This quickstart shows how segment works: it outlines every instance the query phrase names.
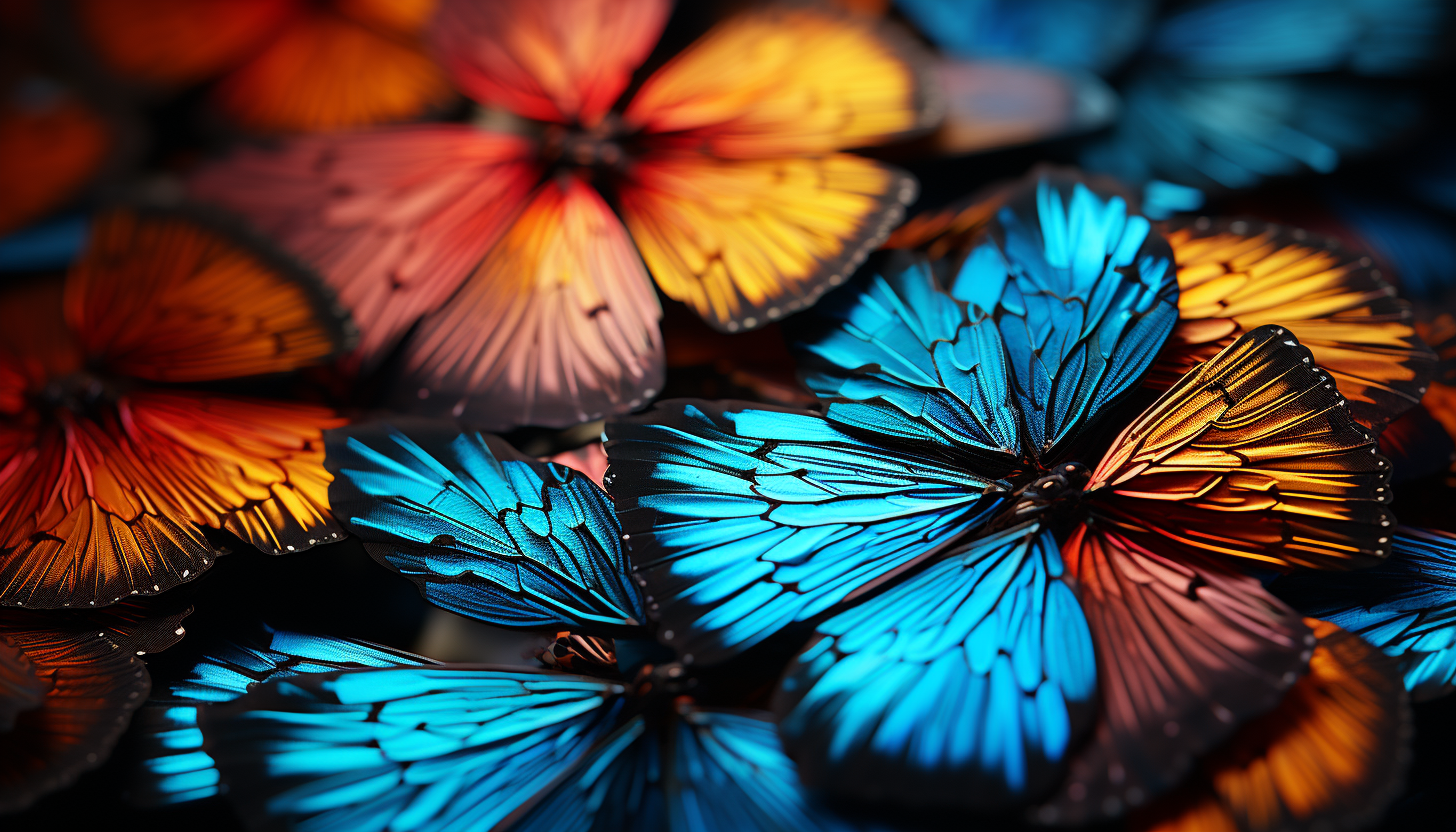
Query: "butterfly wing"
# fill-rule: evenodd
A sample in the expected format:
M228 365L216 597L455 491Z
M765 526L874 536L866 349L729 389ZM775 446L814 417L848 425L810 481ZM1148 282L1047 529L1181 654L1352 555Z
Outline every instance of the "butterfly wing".
M608 0L562 0L474 3L467 0L443 0L433 25L433 38L447 70L468 96L483 104L502 107L527 118L560 123L578 122L589 127L599 124L627 87L633 74L655 46L672 8L671 0L619 3Z
M1039 172L1001 205L975 246L950 278L949 297L934 285L930 266L906 266L905 255L890 259L859 293L845 293L816 315L824 321L800 336L800 351L808 353L806 385L830 399L828 416L864 428L887 432L921 431L922 422L974 419L978 424L936 429L956 441L1012 457L1053 458L1136 382L1174 325L1176 286L1169 253L1146 219L1130 212L1123 197L1096 193L1077 177Z
M504 429L523 424L569 426L641 406L662 388L664 356L658 325L661 312L651 281L625 229L596 191L578 177L544 183L517 219L447 306L425 317L404 347L407 397L418 407L448 411L484 428Z
M1265 325L1253 329L1191 372L1140 416L1115 440L1093 475L1088 491L1097 495L1095 513L1132 535L1150 536L1183 551L1212 553L1244 560L1253 565L1286 569L1297 566L1346 569L1372 565L1388 554L1394 522L1388 510L1390 464L1377 453L1376 438L1353 419L1332 378L1312 362L1311 354L1283 326Z
M528 140L462 125L425 126L291 139L275 150L248 150L200 172L192 183L193 195L236 211L319 271L361 330L357 354L364 365L375 365L420 317L440 307L478 265L524 206L539 176Z
M1179 324L1146 382L1163 389L1234 341L1240 335L1266 323L1284 326L1309 349L1315 362L1334 378L1358 422L1379 429L1419 401L1434 373L1435 356L1417 337L1410 308L1398 298L1367 256L1342 250L1336 242L1313 239L1301 230L1237 221L1212 222L1204 218L1174 222L1168 236L1178 266Z
M902 33L865 16L850 15L817 8L769 7L740 13L720 23L642 83L622 115L625 123L681 147L691 147L725 158L777 158L878 144L935 125L942 110L922 52Z
M697 153L659 152L632 163L617 197L624 220L657 284L668 297L684 302L714 327L731 332L755 328L812 304L825 291L843 282L901 219L904 206L916 197L916 183L907 174L874 161L841 153L815 157L728 160Z
M140 766L132 783L130 798L143 805L154 806L186 802L216 795L221 789L215 762L203 749L203 737L198 726L198 712L214 703L230 701L273 678L369 667L414 666L432 664L429 660L384 647L350 639L336 639L268 629L253 641L223 644L206 655L182 681L172 684L165 695L153 696L137 715Z
M332 433L327 457L336 477L330 496L373 557L414 581L427 599L449 610L497 625L596 631L638 627L645 618L641 595L628 573L619 526L605 493L588 477L568 467L523 456L497 437L421 422L402 430L383 423Z
M1152 20L1155 4L1147 0L1116 0L1107 3L1084 0L1033 0L1029 2L1007 3L994 0L900 0L895 5L929 38L947 52L964 57L1011 59L1066 68L1105 72L1116 67L1139 46Z
M206 215L163 211L117 211L96 219L86 251L67 275L65 305L66 321L90 360L122 375L160 382L199 382L289 371L321 362L348 347L352 335L344 312L310 273L260 243Z
M1402 659L1406 686L1416 698L1433 698L1456 688L1456 583L1456 537L1446 533L1403 527L1394 534L1391 554L1384 562L1371 569L1337 574L1309 573L1283 577L1274 585L1279 594L1303 613L1324 619L1382 649L1388 655Z
M39 219L73 199L102 168L118 140L114 126L76 94L52 78L33 73L0 72L0 188L7 196L0 204L0 233L7 233Z
M873 587L926 558L964 532L981 524L1000 501L989 495L1001 486L970 472L954 458L919 452L912 446L875 443L843 431L818 414L744 404L684 401L663 404L643 415L615 421L607 425L608 482L638 575L661 623L659 638L698 663L721 661L797 623L804 622Z
M109 67L125 77L153 84L177 86L199 82L237 64L261 47L289 16L294 4L288 0L119 0L79 0L74 5L78 26L88 41Z
M79 615L57 613L42 617L28 611L0 612L5 643L23 655L31 676L25 681L31 692L41 694L35 705L16 714L13 727L0 735L0 812L14 812L26 808L41 796L72 784L79 775L103 763L128 725L134 711L144 703L151 685L146 666L135 651L143 640L137 634L147 627L120 621L93 620Z
M775 704L785 748L798 761L803 779L809 786L857 799L887 799L917 806L995 807L1018 804L1046 793L1058 780L1072 744L1089 724L1097 681L1091 634L1072 590L1062 579L1063 566L1054 536L1036 522L977 538L887 591L818 625L817 637L787 669Z
M1297 614L1264 590L1258 581L1202 555L1167 557L1112 530L1081 524L1062 548L1095 644L1100 708L1091 739L1070 760L1068 778L1052 799L1034 811L1037 818L1046 822L1078 823L1121 814L1176 784L1190 770L1196 756L1220 744L1245 720L1271 710L1303 671L1315 641Z
M569 770L515 819L504 824L502 829L511 832L610 832L627 829L649 832L666 832L669 828L665 807L663 762L659 731L649 725L642 715L630 718L571 766Z
M260 822L304 824L313 829L394 828L437 830L492 827L529 802L616 727L623 702L624 687L613 682L536 670L449 665L315 673L270 681L235 701L206 708L199 720L207 745L237 806Z
M1364 828L1381 816L1400 792L1409 753L1410 709L1395 661L1353 635L1342 631L1329 622L1306 619L1319 640L1311 656L1309 674L1296 683L1276 709L1243 727L1230 742L1205 759L1193 783L1134 820L1133 828L1150 832L1209 832L1240 829L1261 832L1288 829L1318 828L1348 830Z

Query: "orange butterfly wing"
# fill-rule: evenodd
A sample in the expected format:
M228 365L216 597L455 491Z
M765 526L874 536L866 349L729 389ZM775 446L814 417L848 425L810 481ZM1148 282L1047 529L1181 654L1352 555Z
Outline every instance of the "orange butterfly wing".
M454 413L489 430L524 424L565 426L640 407L662 388L664 357L658 322L662 313L645 268L619 220L593 188L574 176L544 183L510 229L447 306L425 319L405 347L408 378L428 407Z
M487 3L470 0L443 0L432 31L444 65L463 90L476 101L509 110L527 118L560 123L578 122L590 128L598 124L625 90L634 72L655 46L672 6L671 0L496 0Z
M1284 328L1268 325L1250 331L1184 377L1119 435L1096 470L1088 489L1097 516L1135 536L1151 535L1182 549L1243 559L1263 567L1353 568L1372 564L1389 554L1394 521L1388 510L1390 464L1377 453L1375 437L1353 419L1332 378L1312 362L1309 352Z
M1266 832L1288 829L1357 829L1379 817L1399 793L1407 758L1411 713L1397 661L1330 623L1307 618L1318 639L1306 676L1296 683L1276 709L1243 727L1231 742L1204 760L1198 780L1134 820L1133 828L1150 832L1222 832L1227 829Z
M112 128L102 116L57 82L39 75L7 72L0 90L0 194L0 234L7 233L58 208L77 194L101 169L115 141Z
M75 0L76 12L81 29L107 65L126 77L155 84L182 85L202 81L243 60L262 45L292 13L298 0Z
M360 328L358 355L366 366L376 363L420 317L440 307L459 287L520 212L541 174L531 159L532 145L525 139L462 125L381 129L364 133L296 138L276 151L249 151L203 171L193 182L193 194L238 212L321 272Z
M619 204L627 225L659 287L666 295L689 305L711 325L730 332L757 327L812 304L825 291L843 282L896 224L916 192L913 178L876 162L847 154L770 160L727 161L696 153L659 154L633 165L630 182L619 191Z
M1167 234L1178 266L1180 321L1144 383L1155 388L1166 388L1184 373L1258 325L1275 324L1287 327L1312 354L1315 362L1332 375L1361 423L1378 428L1419 402L1433 375L1435 357L1416 335L1411 309L1398 298L1367 257L1327 241L1311 239L1305 231L1238 220L1215 222L1202 218L1175 224Z
M299 266L250 242L218 221L172 213L120 211L96 219L86 251L72 269L66 283L65 311L67 323L90 360L102 362L112 372L153 381L196 382L288 371L322 362L347 347L351 337L346 318L328 291Z
M819 153L877 144L934 126L943 114L935 84L929 80L928 61L902 32L867 17L811 8L767 8L737 15L719 24L646 80L630 101L622 117L625 123L679 147L689 147L727 158L766 158Z

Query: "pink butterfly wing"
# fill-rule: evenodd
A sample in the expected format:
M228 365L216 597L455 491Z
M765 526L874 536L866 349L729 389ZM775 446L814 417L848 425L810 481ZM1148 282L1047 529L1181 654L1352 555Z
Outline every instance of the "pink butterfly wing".
M515 219L540 176L528 139L462 125L438 125L303 137L291 140L275 150L248 150L204 170L191 182L194 196L235 210L320 272L352 314L361 334L357 357L366 367L377 362L418 319L443 305Z

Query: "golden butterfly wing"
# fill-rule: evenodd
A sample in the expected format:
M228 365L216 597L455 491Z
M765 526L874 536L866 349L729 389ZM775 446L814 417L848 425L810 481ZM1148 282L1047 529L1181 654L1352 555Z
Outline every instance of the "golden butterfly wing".
M1190 372L1141 415L1115 440L1088 484L1096 516L1138 535L1154 535L1177 546L1247 560L1264 567L1357 568L1388 556L1394 521L1388 509L1390 465L1377 451L1375 436L1353 419L1331 376L1323 371L1287 329L1270 325L1254 329Z
M1419 402L1433 375L1435 357L1416 334L1412 313L1366 256L1300 230L1240 220L1214 222L1203 218L1174 223L1167 235L1178 266L1180 321L1145 383L1164 389L1190 368L1208 358L1246 332L1268 323L1287 327L1335 379L1358 421L1377 429Z
M628 104L622 119L629 127L673 138L676 144L731 158L766 158L796 154L815 154L880 143L936 125L943 111L935 83L929 79L928 60L905 34L873 19L824 9L779 7L743 12L721 23L647 79Z
M617 197L624 220L658 286L671 298L686 303L714 327L731 332L754 328L812 304L825 291L843 282L898 222L915 191L913 178L877 162L840 153L820 158L727 161L693 153L659 155L636 163Z

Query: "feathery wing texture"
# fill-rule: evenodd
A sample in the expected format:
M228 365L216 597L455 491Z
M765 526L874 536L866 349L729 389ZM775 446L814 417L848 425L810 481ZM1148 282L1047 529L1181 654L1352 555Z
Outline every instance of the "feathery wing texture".
M6 642L25 656L36 679L45 685L40 703L17 714L12 729L0 734L0 812L20 811L41 796L71 784L80 774L102 764L150 690L150 678L135 649L142 640L159 645L139 616L125 615L98 618L68 614L37 615L28 611L2 611L0 621ZM175 627L179 615L167 618Z
M4 73L12 77L0 77L0 192L6 195L0 203L0 233L7 233L39 218L67 202L100 170L116 138L110 125L75 94L57 82L44 76Z
M225 644L209 653L181 682L173 684L165 695L153 696L137 715L140 765L132 783L131 800L149 806L174 804L213 796L220 792L219 774L212 757L203 750L203 737L198 725L198 711L213 703L231 701L272 678L349 669L430 664L429 660L369 643L279 631L266 630L254 641Z
M203 709L198 716L207 746L239 808L264 822L301 824L319 832L355 830L367 822L370 828L426 831L493 827L522 807L614 729L624 702L621 684L546 671L456 665L318 673L271 680L239 699Z
M1273 587L1282 597L1305 614L1324 619L1356 635L1402 661L1406 686L1416 698L1432 698L1456 689L1456 538L1447 533L1402 527L1393 536L1392 552L1386 561L1371 569L1339 574L1305 573L1282 577Z
M1304 670L1315 641L1297 614L1264 590L1257 580L1198 554L1167 558L1115 532L1081 524L1063 546L1067 572L1074 578L1096 649L1100 710L1091 740L1071 760L1067 780L1052 799L1035 811L1041 821L1077 823L1120 814L1176 784L1194 764L1194 757L1222 743L1244 721L1272 709Z
M1098 492L1094 510L1100 518L1136 535L1149 535L1189 552L1200 551L1249 560L1262 567L1356 568L1372 565L1389 553L1394 521L1388 510L1390 464L1377 453L1376 439L1353 419L1332 378L1312 362L1310 354L1283 326L1263 325L1247 333L1188 374L1139 417L1115 440L1093 475L1088 492Z
M644 415L607 424L608 483L632 553L632 563L653 601L650 611L661 621L660 639L673 646L685 661L719 662L795 623L806 621L867 590L925 558L982 522L1000 501L986 494L1001 486L970 472L955 459L873 444L844 432L818 414L742 404L687 401L663 404Z
M946 805L981 808L1011 805L1045 794L1057 781L1071 743L1090 723L1096 676L1092 637L1072 589L1061 580L1063 567L1055 538L1037 522L981 537L883 593L818 625L818 636L787 669L776 704L785 747L799 763L805 783L852 798L887 799L917 806Z
M1073 69L1084 69L1100 72L1112 70L1138 47L1152 19L1155 5L1151 0L1021 0L1012 3L1001 0L897 0L895 5L927 36L943 49L955 55L1019 60Z
M1006 201L954 277L948 294L937 288L929 267L904 255L889 258L858 293L843 293L815 314L820 319L800 338L809 388L830 400L828 417L856 427L962 447L986 456L1052 458L1138 379L1174 324L1176 287L1169 254L1145 218L1130 213L1121 196L1102 197L1074 177L1042 173Z
M419 389L419 406L448 411L489 430L524 424L567 426L638 407L662 388L664 356L658 322L662 313L651 282L626 230L594 189L576 176L544 183L522 213L448 305L425 318L404 347L408 390Z
M266 552L298 551L341 537L327 507L328 474L323 466L322 429L342 423L324 408L183 391L169 392L139 390L120 399L115 410L89 418L65 416L58 424L8 427L0 432L0 502L0 603L33 607L108 604L128 595L158 593L200 574L219 555L196 526L224 527Z
M528 809L501 828L510 832L607 832L630 829L645 832L668 832L663 753L661 733L648 725L645 717L638 715L630 718L572 765L569 771L538 797L530 802Z
M175 85L221 76L212 99L230 117L249 129L271 131L338 129L412 118L451 99L451 91L442 72L425 52L419 35L434 5L433 0L410 0L385 4L372 0L339 0L322 4L281 0L82 0L77 4L81 27L106 63L121 75L152 83Z
M1178 265L1179 322L1145 383L1163 390L1243 334L1265 323L1286 326L1310 352L1315 362L1333 377L1357 421L1378 429L1419 401L1434 373L1435 356L1416 335L1411 311L1374 267L1369 256L1341 250L1336 242L1313 239L1305 231L1239 220L1214 222L1202 218L1175 222L1167 236Z
M623 217L651 273L665 294L690 306L711 325L730 332L760 326L813 303L824 291L842 283L902 218L904 206L916 196L916 182L906 174L875 161L844 154L799 158L786 157L728 160L697 153L658 152L633 162L617 194Z
M328 465L336 475L330 498L375 559L413 580L427 599L447 609L496 625L599 631L603 628L637 627L644 619L641 595L629 575L622 548L620 527L605 493L586 476L570 468L524 456L496 437L429 423L407 424L404 431L383 423L333 432L329 438Z
M524 206L541 173L529 160L532 150L529 140L463 125L439 125L295 138L275 150L246 150L199 173L192 183L193 195L236 211L319 271L351 313L360 331L359 356L367 365L378 361L420 317L440 307L474 270Z
M502 107L533 120L598 125L625 90L634 72L655 46L673 4L668 0L639 0L630 4L605 0L508 0L482 3L469 0L443 0L433 25L433 36L444 65L466 94L480 103Z
M53 685L53 679L39 674L36 666L25 652L0 635L0 733L7 732L13 729L17 715L41 706Z
M343 311L308 272L204 219L183 213L118 211L95 220L86 250L68 274L65 292L65 319L90 361L116 373L152 381L195 382L287 371L321 362L347 347L350 334Z
M1396 663L1365 642L1328 622L1306 619L1318 637L1307 675L1296 683L1276 709L1244 726L1229 743L1205 759L1194 782L1134 820L1133 827L1141 832L1273 832L1292 829L1356 830L1366 828L1385 811L1399 792L1409 758L1410 709Z
M936 87L926 76L927 61L909 38L869 17L844 14L813 7L769 7L741 13L719 24L647 79L632 98L623 115L624 122L675 146L696 148L724 158L767 158L820 153L878 143L935 125L942 115Z

